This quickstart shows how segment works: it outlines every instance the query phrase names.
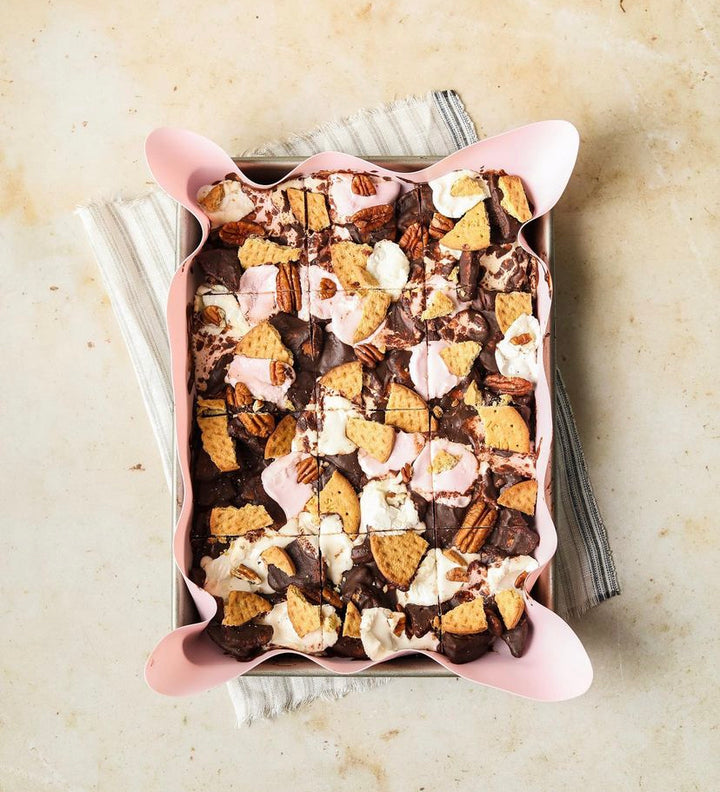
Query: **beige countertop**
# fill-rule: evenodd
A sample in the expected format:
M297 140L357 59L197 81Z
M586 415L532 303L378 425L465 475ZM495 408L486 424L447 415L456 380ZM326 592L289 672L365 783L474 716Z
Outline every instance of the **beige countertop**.
M535 779L539 790L719 789L717 634L713 576L717 553L719 403L717 306L720 299L718 248L718 15L711 0L502 3L343 2L203 4L192 3L11 2L0 37L0 111L4 132L0 160L0 218L4 392L0 413L0 484L3 508L0 787L5 792L79 790L254 789L505 790ZM168 497L154 442L120 333L73 207L88 199L141 193L151 187L141 153L144 135L159 124L187 126L238 152L358 108L434 88L455 88L486 135L544 118L568 118L580 129L582 144L576 172L556 213L559 359L573 399L597 495L607 521L624 592L575 624L595 665L595 684L583 698L558 705L540 705L454 680L405 680L333 703L318 702L293 714L237 731L224 688L187 700L164 699L145 688L141 668L152 645L168 629Z

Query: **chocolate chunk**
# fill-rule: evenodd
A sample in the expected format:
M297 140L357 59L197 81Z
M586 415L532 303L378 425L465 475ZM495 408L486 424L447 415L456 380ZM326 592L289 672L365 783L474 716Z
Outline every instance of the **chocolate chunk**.
M323 456L323 461L329 463L327 466L323 465L321 469L320 489L326 484L332 474L333 470L337 469L341 474L347 478L356 490L360 491L366 482L366 480L358 461L358 453L355 451L349 454Z
M351 601L361 610L378 607L394 610L396 602L395 592L391 590L383 591L387 586L387 582L374 565L365 564L360 566L355 566L343 573L341 584L341 598L346 602Z
M222 395L225 387L225 379L228 368L234 357L234 352L230 352L223 355L215 361L205 381L204 395L209 398Z
M240 279L243 271L238 258L236 246L233 250L220 248L202 250L195 259L207 276L211 277L231 291L236 292L240 290Z
M294 358L294 366L296 370L303 369L315 372L316 364L322 353L323 339L322 329L314 324L287 313L278 313L269 319L270 324L274 326L280 334L283 344L290 349Z
M458 262L458 274L459 278L458 289L458 296L463 300L468 301L472 301L477 294L480 265L478 259L477 254L471 251L463 251Z
M386 317L386 330L393 334L390 340L394 346L404 349L411 347L419 343L423 336L424 328L423 322L418 315L413 315L407 299L402 299L392 303Z
M343 343L331 332L325 333L323 349L321 354L317 363L317 374L322 375L331 369L342 364L355 361L357 359L352 347Z
M514 218L507 214L501 205L503 194L499 187L498 178L503 173L487 173L487 180L490 192L490 198L486 203L491 229L491 240L497 244L516 240L521 224Z
M331 654L338 655L355 659L367 659L367 657L361 639L348 636L340 636L333 646L329 650Z
M249 623L241 626L226 626L212 621L206 629L208 635L212 640L229 654L243 660L251 659L271 641L273 634L273 626Z
M433 623L438 616L438 609L436 605L428 606L424 606L407 603L404 608L406 616L406 635L414 637L421 637L428 633L433 627Z
M441 652L445 654L452 663L463 664L476 660L487 652L491 646L495 637L488 631L481 633L466 635L458 635L446 632L442 634L441 645Z
M448 321L439 323L438 331L440 338L453 343L470 340L484 345L491 333L487 319L479 311L468 309L459 312Z
M520 657L524 652L530 632L530 624L526 614L523 614L516 627L510 630L505 630L501 636L502 640L506 643L514 657Z
M300 588L305 592L314 592L319 590L321 586L321 573L320 558L314 545L310 542L301 537L285 546L284 550L291 559L295 567L295 575L289 576L271 563L268 568L268 583L276 592L284 594L290 585L294 585Z
M510 509L501 509L496 523L488 539L489 543L499 548L509 555L530 555L535 549L539 541L539 536L527 523L526 519L520 512Z

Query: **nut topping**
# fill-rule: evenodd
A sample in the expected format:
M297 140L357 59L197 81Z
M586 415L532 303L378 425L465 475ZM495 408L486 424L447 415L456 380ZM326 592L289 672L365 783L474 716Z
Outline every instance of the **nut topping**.
M352 177L351 189L354 194L362 196L371 196L376 194L376 188L371 178L365 174L357 174Z
M307 457L299 462L296 467L297 473L297 484L309 484L318 480L319 476L319 472L317 460L313 457Z
M244 565L241 564L231 569L231 575L236 578L246 580L255 583L259 582L261 578L256 572Z
M519 589L523 587L526 579L528 575L528 571L524 571L519 574L514 583L515 588Z
M222 241L227 244L240 246L251 236L265 236L265 231L263 227L257 223L242 218L241 220L228 222L222 225L219 231L219 235Z
M467 566L466 562L462 555L455 550L451 548L442 551L443 555L449 560L454 563L460 566Z
M288 371L291 368L286 364L280 361L271 361L270 366L270 380L272 385L277 386L283 385L288 378Z
M405 615L401 615L401 616L393 630L394 636L400 637L405 631L406 623L406 619Z
M525 333L515 336L510 339L510 343L518 346L526 344L533 340L533 336L529 333Z
M428 231L418 221L409 225L403 234L398 243L400 247L410 259L419 259L423 256L424 250L428 242Z
M464 554L478 552L483 545L493 527L497 514L497 510L481 498L480 498L471 505L466 514L461 527L457 532L453 540L454 546Z
M350 222L356 225L361 234L366 234L380 228L390 221L394 215L394 210L393 206L387 204L383 204L365 208L358 211L349 218Z
M208 305L202 310L201 317L202 321L206 324L210 324L222 327L225 322L225 311L217 305Z
M244 383L238 382L234 387L227 385L225 389L225 400L229 407L236 409L251 405L254 400L250 391Z
M302 296L300 278L298 267L292 262L278 264L278 273L276 278L277 300L278 306L282 312L291 313L300 309L302 305Z
M440 239L454 228L455 224L451 219L439 213L434 213L429 226L429 235L435 239Z
M454 567L446 572L446 579L451 582L467 582L469 578L468 579L468 574L466 569L459 567Z
M337 293L337 287L335 282L328 278L322 278L319 283L318 292L319 299L323 300L330 299Z
M531 394L533 390L533 385L530 381L517 377L505 377L499 374L490 374L484 380L485 387L497 393L502 393L514 396L525 396Z
M411 463L406 463L403 467L400 472L402 480L405 484L409 484L412 478L413 473L413 469Z
M365 344L360 344L354 347L354 351L357 358L362 364L371 369L375 368L377 364L383 360L384 354L377 347L370 343Z
M273 415L268 413L239 413L238 418L247 432L251 435L256 437L263 438L269 437L272 433L275 427L275 419Z

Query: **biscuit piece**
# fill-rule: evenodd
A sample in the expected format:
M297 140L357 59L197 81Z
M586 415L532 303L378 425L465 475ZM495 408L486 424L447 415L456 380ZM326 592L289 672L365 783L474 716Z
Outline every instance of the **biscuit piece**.
M267 441L264 452L264 458L269 459L278 458L286 455L290 453L292 449L292 442L296 432L297 420L291 415L286 415L277 425Z
M238 257L244 269L265 264L277 264L297 261L300 257L300 249L283 245L258 237L249 237L238 250Z
M358 343L372 334L380 325L384 320L392 300L391 296L386 292L376 290L372 290L363 295L362 306L362 315L353 337L353 342Z
M201 439L203 447L217 468L222 472L237 471L240 467L238 462L234 443L228 432L228 419L226 415L208 417L198 417L197 422L201 432Z
M358 497L350 482L338 471L334 471L327 483L319 493L311 498L306 505L305 510L318 516L329 514L338 514L341 519L345 533L354 538L358 533L360 522L360 505Z
M307 202L307 227L313 231L318 231L329 226L330 222L324 195L295 188L288 188L287 193L291 209L297 220L302 224L306 225L306 200Z
M475 178L465 175L456 180L452 185L450 190L450 194L455 197L466 196L481 195L485 196L487 193L487 189L484 183L479 176Z
M499 176L498 185L503 194L501 202L501 207L509 214L521 222L526 222L532 218L532 212L530 211L526 195L521 180L518 176L510 175Z
M367 260L372 251L371 246L358 244L348 241L343 241L331 245L331 258L333 271L340 282L343 289L348 292L353 293L362 288L378 287L378 283L372 275L367 272Z
M481 250L490 246L490 227L485 203L481 201L467 212L456 224L453 229L446 234L440 239L440 243L449 248L459 250Z
M347 605L342 634L343 636L355 638L360 638L361 634L360 631L361 617L359 612L354 603L351 600Z
M292 560L285 550L277 546L271 546L261 553L261 557L269 567L270 563L275 566L287 575L292 576L296 573L296 567Z
M532 315L532 299L530 293L520 292L510 292L508 293L497 293L495 301L495 312L500 330L505 334L514 321L520 316L524 314Z
M460 458L449 453L441 449L433 458L431 468L431 472L438 475L454 468L458 463Z
M454 343L440 351L440 355L448 369L454 375L462 378L468 375L477 356L480 352L482 348L480 344L474 341L464 341L462 342Z
M294 585L290 585L287 590L287 610L290 621L295 631L301 638L321 628L321 609L319 605L314 605L307 600L298 587Z
M228 626L241 626L257 616L267 613L271 610L271 605L266 599L259 595L251 592L234 590L229 592L228 601L224 607L224 616L221 624Z
M484 601L481 596L469 602L463 603L441 616L441 626L443 631L459 635L466 635L479 633L487 630L487 621L484 606Z
M477 407L478 413L483 421L485 433L485 445L495 448L523 453L528 453L530 449L529 429L519 412L515 408L508 406L500 406L496 407Z
M416 393L412 390L396 383L390 383L389 396L386 408L385 423L409 433L425 433L429 431L430 416L425 401Z
M510 630L516 627L525 609L524 600L522 594L514 588L498 591L495 595L495 602L507 629Z
M216 507L211 510L209 524L211 536L238 536L256 530L268 527L273 524L273 519L268 513L264 506L249 504L242 507Z
M354 361L348 363L342 364L331 369L319 379L319 383L325 387L335 391L342 396L350 400L355 400L359 399L362 389L362 364L358 361Z
M224 399L213 399L197 398L197 417L209 417L225 415L227 414L227 407Z
M235 350L236 354L251 358L273 360L293 365L293 359L291 352L282 343L280 334L276 328L267 321L263 321L246 333L236 346Z
M346 426L346 436L358 446L366 451L374 458L383 463L387 461L391 454L395 441L395 431L392 426L361 418L349 417Z
M509 487L503 491L497 499L497 503L502 506L520 511L530 516L534 515L538 488L536 480L532 479L519 482Z
M439 291L435 291L430 295L427 306L421 315L421 319L425 321L448 315L453 311L455 306L451 298L443 292Z
M414 531L408 531L399 535L375 533L370 536L370 549L379 570L387 580L402 589L408 588L429 545L427 541Z

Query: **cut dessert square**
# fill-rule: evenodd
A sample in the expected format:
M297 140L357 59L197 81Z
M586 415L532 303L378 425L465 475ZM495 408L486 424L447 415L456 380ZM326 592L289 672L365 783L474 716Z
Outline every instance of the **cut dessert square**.
M421 535L411 532L400 534L373 534L354 544L345 534L320 535L320 544L325 583L322 600L341 618L342 627L334 644L327 647L330 654L359 658L382 659L395 652L411 648L436 649L439 614L433 551Z
M260 531L230 540L225 545L211 548L209 553L201 558L200 564L204 577L203 585L222 605L209 630L212 637L230 652L246 659L261 650L278 647L314 653L322 652L326 631L333 628L322 618L320 557L317 536L291 537Z

